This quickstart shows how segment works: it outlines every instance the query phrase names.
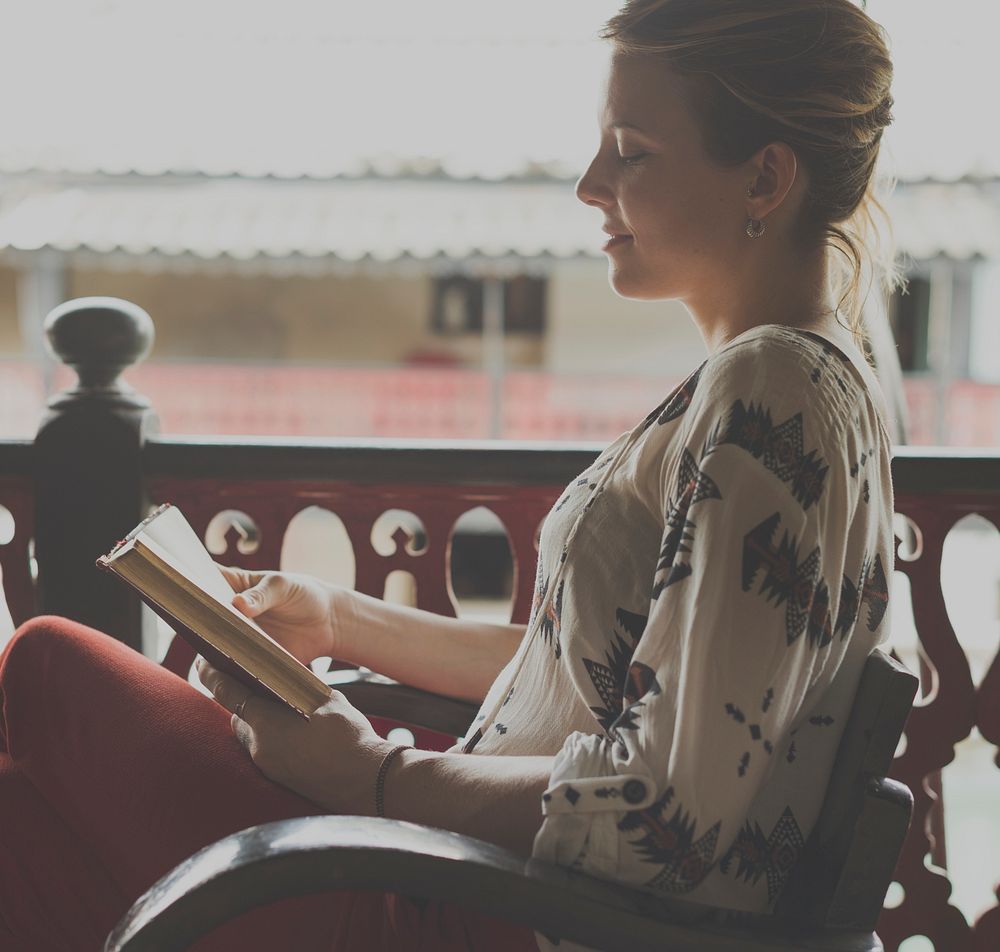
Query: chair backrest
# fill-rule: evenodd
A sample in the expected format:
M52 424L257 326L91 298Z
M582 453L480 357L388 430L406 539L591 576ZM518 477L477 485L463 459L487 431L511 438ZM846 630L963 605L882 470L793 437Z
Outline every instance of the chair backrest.
M896 660L877 648L867 660L840 744L819 818L796 868L778 900L775 913L782 917L824 927L874 930L909 824L914 799L906 785L886 779L918 685L918 679Z

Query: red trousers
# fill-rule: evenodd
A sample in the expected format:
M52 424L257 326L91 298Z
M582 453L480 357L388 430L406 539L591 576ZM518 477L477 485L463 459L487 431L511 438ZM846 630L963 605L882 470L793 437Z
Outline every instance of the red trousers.
M108 933L136 898L186 857L222 837L254 824L326 812L261 775L233 735L228 712L179 678L106 635L61 618L40 617L18 630L0 660L0 948L4 952L99 952ZM252 912L219 928L194 946L200 952L330 952L344 950L483 950L487 952L538 952L531 930L443 903L418 904L401 897L377 893L339 892L284 901Z

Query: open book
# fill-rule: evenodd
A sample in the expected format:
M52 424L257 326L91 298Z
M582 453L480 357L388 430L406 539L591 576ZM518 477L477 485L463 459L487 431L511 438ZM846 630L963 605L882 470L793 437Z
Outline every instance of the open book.
M147 604L215 667L234 676L254 692L281 701L306 718L330 698L330 690L324 682L274 640L253 620L246 617L231 604L235 593L179 509L167 503L152 513L108 554L96 560L99 567L115 573L135 588Z

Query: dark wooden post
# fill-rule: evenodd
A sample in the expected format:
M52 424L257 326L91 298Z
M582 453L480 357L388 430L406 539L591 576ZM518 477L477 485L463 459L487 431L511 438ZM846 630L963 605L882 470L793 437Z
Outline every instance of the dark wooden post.
M141 460L143 441L158 426L149 402L118 377L124 369L144 358L153 344L153 322L143 309L126 301L104 296L71 300L50 312L45 322L46 342L57 357L76 371L77 385L51 398L35 439L36 481L36 556L38 567L38 601L40 613L63 615L93 626L140 650L142 646L140 603L123 583L95 568L95 559L131 530L146 513Z

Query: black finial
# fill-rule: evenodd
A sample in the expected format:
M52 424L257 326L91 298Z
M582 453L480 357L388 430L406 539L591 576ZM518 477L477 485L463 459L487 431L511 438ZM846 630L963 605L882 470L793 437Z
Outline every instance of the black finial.
M45 319L44 329L48 346L54 355L75 370L79 379L78 391L82 393L119 392L125 389L117 377L124 369L141 361L150 351L154 338L153 322L146 311L133 303L113 297L85 297L68 301L52 310Z

